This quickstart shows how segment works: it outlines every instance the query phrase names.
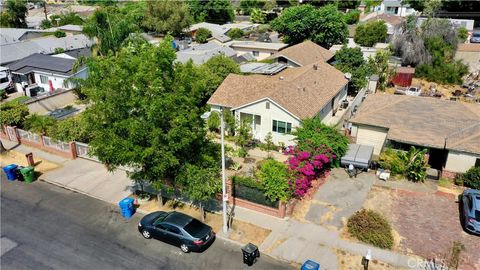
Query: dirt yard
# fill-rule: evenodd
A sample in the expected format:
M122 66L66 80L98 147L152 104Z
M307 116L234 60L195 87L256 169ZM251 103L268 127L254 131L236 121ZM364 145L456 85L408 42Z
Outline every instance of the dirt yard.
M353 270L362 269L361 263L362 259L362 256L358 255L354 255L346 252L344 251L337 251L337 256L339 263L339 269L342 270ZM397 268L387 264L376 260L372 260L369 264L369 268L367 269L374 270L396 270L405 269L403 268Z
M28 166L27 160L24 154L18 152L13 150L12 150L0 155L1 165L2 167L6 166L10 164L16 164L22 166ZM35 170L37 173L42 174L48 171L55 169L59 167L59 165L42 159L37 157L34 157L35 165Z
M454 241L459 241L465 246L465 250L460 254L460 267L457 269L468 270L480 269L480 236L470 235L463 231L459 219L459 205L457 201L457 196L449 192L439 191L432 193L410 191L399 189L390 189L382 187L373 187L367 200L364 207L381 212L391 223L394 230L399 233L400 241L400 246L396 248L405 253L417 255L429 259L434 258L441 259L448 258Z
M270 230L237 220L234 217L231 230L230 231L229 238L236 241L246 244L250 242L258 246L264 241L266 237L270 234L271 230ZM147 204L140 205L140 209L150 212L157 211L173 211L173 210L181 212L201 220L201 213L197 208L181 202L174 202L170 200L161 208L156 198L151 200ZM214 213L207 213L205 222L212 227L215 232L221 231L222 227L222 216Z

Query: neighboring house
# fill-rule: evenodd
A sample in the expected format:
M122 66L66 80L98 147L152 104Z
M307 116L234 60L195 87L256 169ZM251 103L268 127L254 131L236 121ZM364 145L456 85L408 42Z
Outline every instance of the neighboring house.
M78 34L82 33L83 29L84 28L80 25L76 25L70 24L68 25L62 25L64 26L55 27L47 29L48 30L53 31L53 32L58 30L61 31L72 34Z
M187 49L176 52L177 57L177 61L184 63L190 60L192 60L194 64L202 64L204 63L214 56L222 54L228 57L234 58L237 54L231 47L223 46L211 41L207 42L209 43L202 44L195 46L193 46Z
M319 117L323 122L328 124L336 112L342 100L346 99L348 82L343 73L326 63L322 60L317 63L307 64L301 67L288 68L274 75L244 75L230 74L223 82L208 101L213 110L228 109L235 117L237 122L250 121L254 138L263 141L266 135L271 131L274 143L293 144L291 132L300 125L302 119L314 117Z
M447 20L455 26L458 27L462 27L466 28L469 32L472 32L474 29L474 20L464 19L457 19L445 18L441 18ZM417 19L417 27L420 27L423 23L423 22L427 20L429 18L424 17L420 17L418 18Z
M358 47L360 48L364 58L366 61L370 56L374 57L379 50L383 50L387 49L389 44L387 43L377 43L372 47L367 47L361 46L355 43L353 38L348 38L347 40L347 44L345 44L348 48L354 48ZM329 51L333 53L334 54L341 49L344 45L344 44L336 44L331 47L330 47Z
M380 21L378 20L384 21L387 27L387 33L389 37L389 39L396 33L401 29L402 24L405 19L401 17L389 14L384 13L373 17L368 19L367 21Z
M280 63L284 63L291 67L299 67L319 62L329 62L333 58L334 54L328 50L320 46L309 40L303 42L284 49L277 53L267 58L269 59L273 59Z
M15 43L27 40L41 37L50 32L54 32L51 30L38 30L34 29L14 28L0 28L0 45Z
M457 49L455 55L455 59L458 60L462 60L463 62L464 63L468 65L470 73L471 72L476 72L480 71L480 43L470 43L468 44L458 44Z
M398 0L384 0L381 4L381 5L375 7L373 10L379 14L383 13L392 15L404 17L415 14L417 12L407 4L401 3L404 1Z
M282 49L288 46L288 44L282 43L269 43L265 42L245 41L232 41L232 42L225 44L230 47L236 51L238 56L249 53L253 55L258 62L265 59L278 52Z
M23 91L22 85L35 85L45 89L39 94L53 91L59 89L72 89L75 85L71 82L66 80L70 78L86 78L87 74L87 67L82 67L75 71L73 70L76 59L66 54L54 55L45 55L36 53L7 65L11 72L17 91Z
M27 40L25 41L7 44L0 46L0 65L4 65L26 57L32 54L38 53L47 54L55 54L55 49L60 48L67 52L76 51L84 49L89 49L95 42L82 34L77 35L70 35L65 37L59 38L52 36L45 37Z
M386 145L390 145L394 148L408 150L412 146L429 149L429 163L432 168L442 170L445 176L450 176L455 173L463 173L473 166L480 166L480 105L425 97L417 97L382 94L375 94L367 97L358 111L350 121L352 125L352 136L357 138L355 143L374 146L374 154L378 156Z
M212 34L212 38L208 39L221 44L232 40L227 34L231 29L236 28L240 29L244 31L249 31L255 29L259 24L253 24L249 22L231 23L226 24L222 25L212 23L202 22L193 25L189 28L189 32L192 37L195 36L196 31L200 28L204 28L209 29Z

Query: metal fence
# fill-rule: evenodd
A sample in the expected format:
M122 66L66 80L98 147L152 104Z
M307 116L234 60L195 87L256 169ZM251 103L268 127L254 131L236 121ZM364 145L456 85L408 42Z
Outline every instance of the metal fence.
M89 152L90 148L88 144L83 143L79 142L75 142L75 144L77 156L82 158L89 159L95 161L99 161L97 157L89 155Z
M21 129L17 129L18 134L21 139L21 140L25 140L36 143L41 143L41 136L38 135L29 131L26 131Z
M46 136L43 136L44 145L47 147L53 148L61 151L68 152L71 150L70 147L70 145L71 144L60 141L58 141Z

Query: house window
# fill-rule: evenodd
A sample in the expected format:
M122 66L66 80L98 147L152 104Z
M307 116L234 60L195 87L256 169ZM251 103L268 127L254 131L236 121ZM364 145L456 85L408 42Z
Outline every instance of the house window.
M252 51L253 56L258 57L259 55L259 51Z
M270 109L270 102L266 102L266 109Z
M480 158L477 158L475 163L475 167L480 167Z
M286 134L290 134L291 132L291 123L281 121L273 120L272 132L273 131L279 133Z
M48 84L48 77L43 75L40 75L40 80L42 84Z

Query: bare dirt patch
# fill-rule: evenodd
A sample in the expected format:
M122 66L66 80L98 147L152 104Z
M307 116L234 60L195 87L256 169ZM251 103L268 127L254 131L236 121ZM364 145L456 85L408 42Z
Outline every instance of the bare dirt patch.
M232 240L246 244L250 242L258 246L267 238L271 231L267 229L248 223L234 219L230 229L229 238ZM201 214L198 208L181 202L169 200L165 203L163 207L160 206L156 198L155 198L144 204L139 206L139 208L147 212L160 211L176 211L181 212L201 220ZM211 213L206 214L205 222L212 227L215 232L221 231L223 222L221 214Z
M28 163L25 154L12 150L11 150L1 155L0 154L1 164L2 167L6 166L10 164L16 164L22 166L28 166ZM58 168L60 165L51 162L34 156L35 166L35 171L40 173L41 174L42 174L48 171Z
M358 255L354 255L350 253L348 253L344 251L337 251L337 256L339 264L339 269L342 270L352 270L363 269L363 268L362 264L361 266L362 256ZM384 270L405 269L403 268L394 267L386 263L377 260L373 260L369 262L369 268L367 269L374 270Z
M366 208L375 210L383 214L389 221L392 225L393 229L399 234L396 237L400 242L399 250L404 253L417 255L427 259L444 259L449 256L452 246L455 241L459 241L465 246L465 250L460 254L460 265L459 269L468 270L480 269L480 257L478 252L480 249L480 237L468 234L464 232L460 222L459 213L459 205L454 191L448 190L450 192L439 191L432 193L416 192L397 189L393 190L381 188L374 188L369 195L369 198L365 204Z

